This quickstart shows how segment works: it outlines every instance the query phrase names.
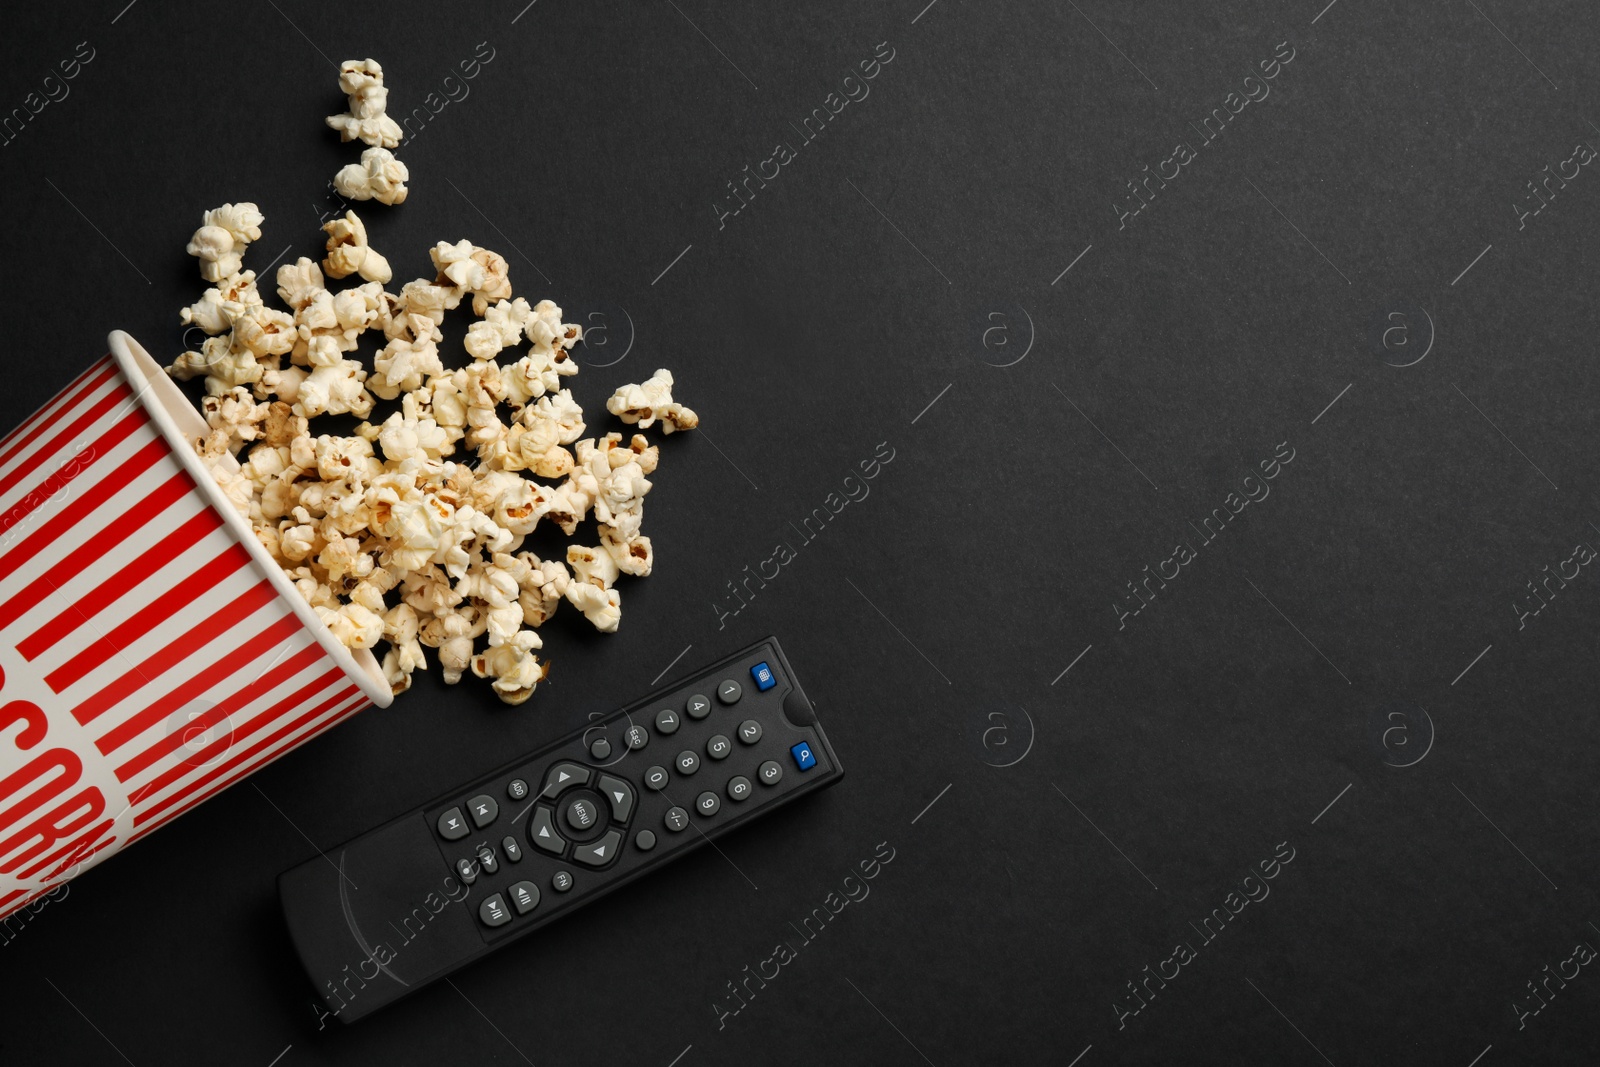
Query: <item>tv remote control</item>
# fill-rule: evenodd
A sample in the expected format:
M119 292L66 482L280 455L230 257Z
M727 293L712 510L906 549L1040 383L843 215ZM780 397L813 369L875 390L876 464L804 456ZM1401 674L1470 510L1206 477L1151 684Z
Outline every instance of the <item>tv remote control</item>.
M768 638L630 704L535 753L523 756L280 875L279 894L291 941L329 1016L353 1022L787 802L841 780L844 772L775 638Z

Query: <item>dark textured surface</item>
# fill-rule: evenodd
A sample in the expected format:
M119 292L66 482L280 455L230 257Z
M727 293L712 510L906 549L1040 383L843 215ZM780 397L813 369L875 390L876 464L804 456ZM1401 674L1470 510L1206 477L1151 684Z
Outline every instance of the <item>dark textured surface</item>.
M494 58L400 153L414 176L404 207L362 211L400 281L424 272L431 242L466 237L507 254L519 294L553 298L617 347L590 347L574 390L594 412L615 385L669 365L707 432L668 440L647 512L659 573L625 586L621 633L601 639L561 616L545 628L555 674L523 709L501 708L485 686L425 681L388 711L366 713L86 875L0 950L4 1063L772 1063L1306 1063L1593 1063L1598 1047L1592 966L1535 1001L1528 987L1600 943L1594 887L1597 579L1586 566L1536 615L1517 615L1530 583L1600 538L1596 502L1595 257L1600 178L1588 164L1537 216L1529 181L1599 139L1592 4L1488 1L984 4L950 0L765 8L696 3L226 6L115 1L12 11L0 51L0 109L16 108L85 39L95 56L1 153L7 339L0 423L15 424L128 330L164 359L181 350L175 312L203 289L182 246L207 206L252 198L268 217L247 267L318 250L326 181L356 153L320 123L340 106L332 61L372 54L385 64L393 112L406 113L485 41ZM705 663L770 631L782 639L852 778L496 957L356 1027L319 1032L275 911L278 872L646 689L670 662ZM883 842L894 857L811 943L791 930ZM813 142L794 130L880 44L893 57ZM880 447L894 459L808 544L795 526ZM1294 55L1209 145L1194 127L1276 52ZM786 938L799 951L738 1015L728 989ZM736 615L728 587L783 542L796 554ZM738 215L726 183L762 166L782 140L795 155ZM1135 217L1126 183L1162 168L1181 141L1195 154ZM1257 896L1210 941L1196 927L1239 886ZM1267 491L1208 543L1196 528L1210 511ZM1178 574L1129 617L1144 567ZM1137 1014L1127 982L1179 968Z

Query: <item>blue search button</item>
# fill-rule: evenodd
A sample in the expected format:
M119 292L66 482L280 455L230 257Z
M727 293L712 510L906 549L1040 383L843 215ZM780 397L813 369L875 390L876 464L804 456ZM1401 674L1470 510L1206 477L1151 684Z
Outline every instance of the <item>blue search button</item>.
M807 744L802 742L791 747L791 753L798 767L802 771L808 770L817 764L817 760Z
M776 679L766 662L761 662L751 668L751 673L758 690L763 692L770 689L776 685Z

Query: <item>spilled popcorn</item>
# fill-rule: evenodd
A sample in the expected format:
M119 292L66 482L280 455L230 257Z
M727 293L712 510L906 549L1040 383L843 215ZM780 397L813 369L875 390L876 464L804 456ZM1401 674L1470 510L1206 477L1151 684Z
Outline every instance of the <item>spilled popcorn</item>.
M209 336L198 351L183 352L166 370L180 380L204 377L202 408L210 433L195 446L227 498L249 521L257 538L336 637L352 650L387 645L380 662L394 693L405 691L433 648L447 684L471 671L508 704L523 703L548 672L538 631L564 600L601 632L616 632L620 622L619 576L648 576L653 569L653 546L640 527L660 452L643 434L586 436L585 412L562 382L579 372L568 353L583 335L554 302L514 297L506 258L468 241L440 242L429 252L436 274L387 291L393 272L353 210L325 225L327 254L320 265L306 257L277 268L275 292L287 310L268 307L253 271L242 270L242 252L261 236L262 213L243 202L207 212L188 246L210 288L179 317ZM401 131L385 114L381 66L369 60L342 64L339 83L349 96L350 112L327 120L344 138L373 145L335 180L344 196L396 204L405 198L406 169L389 153ZM697 427L698 415L672 398L673 376L659 369L649 380L617 389L605 407L625 424L671 432ZM522 545L541 523L570 537L591 514L598 527L598 545L568 544L564 559L541 559ZM462 341L470 364L447 371L440 356L445 312L469 300L474 320ZM312 432L311 420L339 413L362 419L352 436ZM367 331L385 338L369 369L353 354ZM399 407L376 424L369 419L378 399ZM363 283L333 291L328 282L354 276Z

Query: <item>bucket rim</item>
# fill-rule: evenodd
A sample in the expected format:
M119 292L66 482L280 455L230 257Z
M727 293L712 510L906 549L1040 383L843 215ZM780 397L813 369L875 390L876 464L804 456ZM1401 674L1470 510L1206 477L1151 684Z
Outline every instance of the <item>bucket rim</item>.
M271 558L248 522L224 495L171 410L163 385L183 401L182 411L200 418L163 370L136 339L121 329L108 334L109 351L135 391L135 397L161 432L177 462L186 470L199 490L233 536L245 549L259 573L263 574L316 641L373 704L384 709L395 697L374 654L366 649L351 651L331 633L276 561Z

